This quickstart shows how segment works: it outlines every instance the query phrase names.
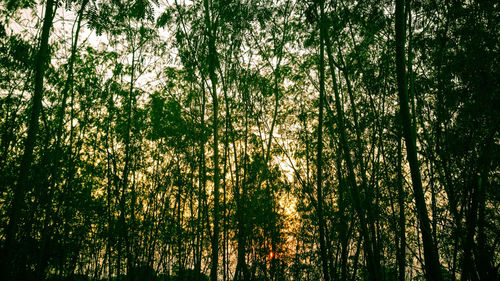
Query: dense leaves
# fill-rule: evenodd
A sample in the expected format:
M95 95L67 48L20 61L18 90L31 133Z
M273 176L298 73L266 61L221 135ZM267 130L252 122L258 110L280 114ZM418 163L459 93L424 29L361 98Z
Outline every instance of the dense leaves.
M164 0L0 0L0 280L338 280L498 280L500 276L500 67L500 7L496 1L378 1Z

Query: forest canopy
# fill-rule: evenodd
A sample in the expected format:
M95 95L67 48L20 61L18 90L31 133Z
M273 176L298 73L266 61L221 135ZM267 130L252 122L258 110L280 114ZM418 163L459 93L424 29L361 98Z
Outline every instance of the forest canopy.
M0 280L10 280L279 281L318 280L328 281L369 280L488 281L500 279L500 3L490 0L455 1L372 0L0 0Z

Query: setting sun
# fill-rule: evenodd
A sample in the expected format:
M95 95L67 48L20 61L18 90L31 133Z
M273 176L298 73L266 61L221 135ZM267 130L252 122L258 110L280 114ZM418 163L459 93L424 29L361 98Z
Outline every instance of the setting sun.
M270 251L268 255L266 257L267 261L268 260L276 259L277 258L277 254L271 251Z

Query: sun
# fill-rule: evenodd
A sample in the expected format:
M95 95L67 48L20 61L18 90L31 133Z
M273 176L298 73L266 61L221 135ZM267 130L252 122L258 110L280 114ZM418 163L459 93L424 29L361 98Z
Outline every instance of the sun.
M266 260L271 260L276 258L276 254L274 252L270 251L266 258L268 259Z

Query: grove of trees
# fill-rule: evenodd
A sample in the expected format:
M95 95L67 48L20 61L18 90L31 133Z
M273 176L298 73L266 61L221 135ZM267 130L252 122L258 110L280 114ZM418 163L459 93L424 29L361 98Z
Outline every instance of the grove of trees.
M491 0L379 0L367 1L339 0L0 0L0 280L107 280L336 281L367 280L500 281L500 2Z

